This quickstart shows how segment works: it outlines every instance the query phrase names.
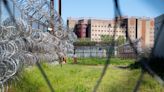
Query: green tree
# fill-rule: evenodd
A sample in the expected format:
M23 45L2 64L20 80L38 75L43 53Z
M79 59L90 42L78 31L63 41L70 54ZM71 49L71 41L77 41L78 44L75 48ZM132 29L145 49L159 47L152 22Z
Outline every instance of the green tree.
M117 41L117 45L121 45L125 43L125 37L123 36L119 36L116 41Z
M107 42L111 43L112 41L112 36L108 35L101 35L101 41L103 42Z
M92 42L90 38L79 38L79 40L78 38L76 42L74 42L74 45L79 45L84 46L91 45L95 45L97 43L93 41Z
M91 39L89 38L80 38L76 41L79 42L91 42Z

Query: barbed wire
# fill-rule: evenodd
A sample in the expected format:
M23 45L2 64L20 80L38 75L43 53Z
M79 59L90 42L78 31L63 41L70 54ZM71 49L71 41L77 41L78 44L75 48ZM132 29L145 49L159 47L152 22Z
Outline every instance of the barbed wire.
M1 69L0 75L0 79L1 91L3 92L5 91L4 84L8 89L8 81L14 77L22 68L20 67L36 64L41 72L42 75L51 91L51 92L55 92L45 72L39 63L43 61L52 62L56 62L58 61L60 57L64 57L68 51L73 53L73 42L75 41L76 37L72 30L67 30L65 27L60 25L64 25L59 23L59 19L61 23L62 18L55 12L55 17L53 21L56 23L55 28L61 26L60 32L57 28L55 31L53 35L48 32L44 32L44 29L33 29L29 22L28 18L30 17L31 18L30 22L41 21L47 29L49 25L46 26L46 22L50 22L51 17L48 12L44 12L43 6L45 9L49 9L48 1L44 0L45 3L40 2L43 0L32 0L34 1L26 0L13 0L13 3L20 9L21 13L22 18L15 18L12 13L7 0L3 0L4 5L7 10L8 14L9 12L10 17L3 21L1 25L0 36L1 41L0 42L0 71ZM30 15L31 10L32 11L33 11L32 15Z
M57 31L55 31L55 34L53 35L38 29L32 29L32 26L29 25L29 22L41 21L47 27L49 27L49 25L51 17L49 13L47 12L50 12L48 2L45 0L44 1L40 0L34 0L30 1L26 0L13 0L14 3L20 10L23 17L18 19L18 18L13 17L13 15L10 8L7 0L3 0L3 2L10 16L11 17L7 19L1 23L0 27L0 56L0 70L1 68L0 79L1 91L4 92L4 84L8 80L14 76L21 68L24 64L28 65L37 64L38 67L50 88L51 92L54 92L54 89L53 89L49 80L44 71L39 63L43 60L45 60L51 62L66 54L66 52L73 52L73 43L76 38L75 34L70 31L67 30L65 26L63 26L62 18L58 15L56 11L55 12L54 20L53 21L55 25L54 28L58 30L59 25L62 29L63 30ZM141 63L141 74L134 88L133 92L137 92L138 91L140 86L143 79L143 75L147 72L155 78L162 85L164 85L164 83L160 76L155 73L151 68L151 67L148 62L150 62L152 58L146 59L142 57L141 56L138 52L132 41L129 36L128 34L127 38L131 46L138 58L142 58L137 61ZM111 46L109 50L108 56L100 77L97 82L97 83L94 87L93 92L96 92L103 78L110 63L111 56L114 50L115 44L115 39L116 27L122 20L121 15L122 17L121 11L119 5L119 0L114 0L115 12L115 22L114 33ZM162 28L164 24L162 21L162 24L160 28L160 32L159 31L156 40L155 38L155 43L154 48L156 48L156 44L159 39ZM154 49L153 49L149 57L153 57ZM28 20L29 17L32 17L32 19ZM5 84L7 86L6 91L8 88L8 84ZM46 13L45 9L48 9ZM126 29L126 35L128 32ZM42 2L43 3L38 3L38 2ZM1 2L0 0L0 4L1 6ZM1 10L0 8L0 12L1 14ZM1 18L0 21L1 22Z

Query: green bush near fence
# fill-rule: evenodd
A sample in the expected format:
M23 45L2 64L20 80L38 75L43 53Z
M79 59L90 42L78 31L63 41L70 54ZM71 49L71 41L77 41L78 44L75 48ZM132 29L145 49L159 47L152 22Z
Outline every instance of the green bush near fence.
M107 59L108 58L77 58L77 60L78 64L83 65L104 65L106 63ZM129 65L133 63L134 63L135 60L133 59L124 59L116 58L112 58L109 60L109 64L116 65ZM72 58L68 58L68 63L72 64L73 63L73 59Z

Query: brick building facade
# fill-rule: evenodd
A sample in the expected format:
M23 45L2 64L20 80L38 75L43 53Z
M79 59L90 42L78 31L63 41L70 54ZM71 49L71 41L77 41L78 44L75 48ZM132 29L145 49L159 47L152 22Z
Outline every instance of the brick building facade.
M92 42L93 41L100 42L101 40L101 35L109 35L111 36L115 34L115 39L116 39L120 36L127 38L128 35L130 39L131 38L132 42L134 40L141 39L140 43L142 48L146 48L146 47L150 48L153 46L154 42L154 19L148 18L141 18L133 17L127 18L129 17L123 17L121 21L120 20L118 25L117 23L116 30L115 29L115 22L114 20L100 19L82 18L81 19L77 18L78 19L72 18L68 18L67 23L68 28L73 29L79 38L90 38ZM115 31L114 33L114 29Z

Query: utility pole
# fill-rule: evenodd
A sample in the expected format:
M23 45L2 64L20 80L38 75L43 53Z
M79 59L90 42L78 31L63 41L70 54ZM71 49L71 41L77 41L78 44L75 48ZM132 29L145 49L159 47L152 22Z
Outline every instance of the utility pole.
M50 0L50 15L51 19L50 22L50 28L53 29L49 32L52 34L54 34L54 30L55 32L54 27L54 0Z
M2 15L1 17L2 13L1 9L2 3L1 2L3 1L0 1L0 31L1 29L1 23L2 19L1 21L2 17L1 19Z
M59 31L62 30L61 18L62 12L62 4L61 0L58 0L58 10L60 19L59 22L59 29L58 27Z
M62 4L61 0L58 1L59 5L59 14L61 18L62 12L61 14Z
M13 0L13 17L15 20L15 4Z

